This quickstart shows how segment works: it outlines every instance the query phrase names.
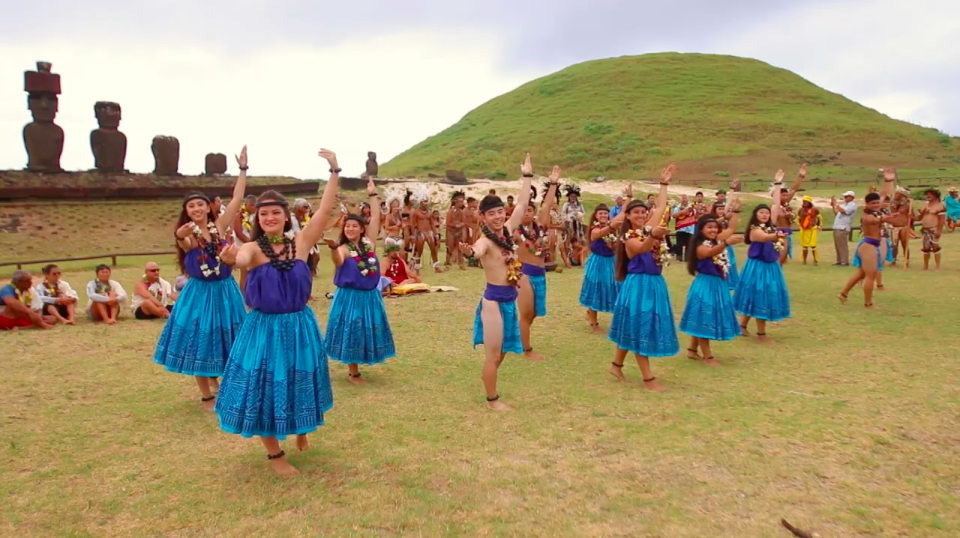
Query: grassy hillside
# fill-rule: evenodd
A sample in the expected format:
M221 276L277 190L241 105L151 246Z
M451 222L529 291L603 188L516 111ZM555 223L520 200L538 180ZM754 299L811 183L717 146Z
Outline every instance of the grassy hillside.
M446 169L463 169L469 177L514 175L522 152L532 151L540 164L559 164L572 176L642 177L671 160L683 164L685 177L748 173L805 161L816 164L813 174L873 176L879 163L955 175L960 164L960 140L936 131L893 119L819 87L793 73L756 60L716 55L663 53L592 61L578 64L526 84L469 112L460 122L408 150L380 167L384 176L440 174Z

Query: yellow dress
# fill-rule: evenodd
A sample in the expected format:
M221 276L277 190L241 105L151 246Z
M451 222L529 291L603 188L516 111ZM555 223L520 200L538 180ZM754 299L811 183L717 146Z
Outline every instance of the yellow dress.
M797 220L800 225L800 242L802 248L816 248L817 244L818 229L822 224L822 215L818 212L815 219L809 218L809 216L802 218L798 215Z

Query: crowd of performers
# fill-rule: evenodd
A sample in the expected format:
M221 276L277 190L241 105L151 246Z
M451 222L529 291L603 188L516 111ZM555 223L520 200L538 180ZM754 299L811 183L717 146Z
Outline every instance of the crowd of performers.
M229 205L196 192L185 197L175 233L179 265L188 277L173 306L159 315L167 319L152 359L170 371L195 378L203 408L217 413L223 431L261 439L271 466L278 474L296 474L279 442L292 435L299 451L309 448L307 435L320 427L333 404L328 358L346 365L350 382L365 384L360 369L395 357L396 350L382 295L381 278L405 263L406 243L413 243L413 265L419 265L426 244L438 269L439 223L423 192L410 193L415 206L397 196L388 197L384 210L372 179L367 185L368 201L362 214L342 216L337 240L322 237L337 200L340 170L334 153L323 148L318 154L329 163L330 175L316 212L297 199L292 205L276 191L246 198L247 148L237 157L240 173ZM749 322L754 319L758 341L769 344L768 324L791 317L790 297L782 267L788 257L793 214L788 205L807 173L803 165L791 190L783 187L784 171L775 174L770 203L756 206L739 233L741 203L734 194L708 206L697 196L693 204L669 205L667 191L676 170L674 164L661 171L658 194L634 201L630 188L610 207L600 203L583 225L584 210L575 188L567 188L568 201L559 211L560 167L552 167L540 205L535 204L534 169L529 153L521 165L522 185L515 205L491 193L476 201L456 192L445 223L451 264L462 266L474 259L483 269L486 285L475 311L472 344L485 346L482 380L489 409L510 410L498 393L498 369L508 352L543 360L533 347L534 320L548 314L546 269L554 239L581 244L587 252L580 298L590 329L614 342L609 373L623 382L626 355L634 354L647 390L664 391L653 372L649 358L676 356L681 349L663 268L679 256L693 278L678 329L687 335L686 356L709 366L719 366L712 344L748 335ZM855 273L838 296L845 304L851 289L861 281L867 308L884 264L880 249L885 228L909 227L910 216L920 216L926 247L940 238L927 216L943 224L948 208L933 199L916 215L904 206L894 170L886 170L881 189L866 196L862 238L855 251ZM309 302L320 246L327 246L335 266L335 293L324 336ZM30 287L16 281L0 289L6 307L0 317L16 317ZM92 290L105 298L96 313L109 319L123 290L106 272L98 277L106 291ZM811 246L803 231L820 224L806 202L801 209L801 244ZM746 262L739 273L732 246L742 241L748 245ZM672 250L667 241L669 219L677 220L677 239ZM386 261L375 253L380 234L385 236ZM607 330L600 327L599 313L612 314ZM232 276L236 267L242 276L243 289ZM58 301L72 318L73 309Z

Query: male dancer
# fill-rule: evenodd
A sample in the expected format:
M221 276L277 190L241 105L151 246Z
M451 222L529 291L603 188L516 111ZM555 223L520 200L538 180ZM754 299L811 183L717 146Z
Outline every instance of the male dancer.
M881 228L882 224L890 224L894 226L904 226L908 220L901 214L881 214L882 199L891 195L893 191L896 174L893 169L884 169L884 183L880 193L870 192L865 198L866 205L863 217L861 222L862 226L863 238L857 246L855 262L858 258L860 263L856 273L849 280L838 296L842 304L847 304L849 291L861 281L863 281L864 303L865 308L873 308L872 297L875 283L883 262L880 254Z
M556 194L559 183L560 171L559 166L554 166L549 179L548 188L539 212L532 201L527 204L522 212L521 224L514 232L513 240L518 246L517 254L522 266L523 273L518 291L517 305L520 319L520 331L524 357L534 360L544 360L543 356L533 351L530 334L531 327L536 317L546 316L546 276L545 265L549 247L548 228L551 220L549 211L556 202Z
M429 193L425 188L421 188L414 194L417 198L418 205L413 211L411 217L411 226L415 235L414 264L414 269L420 272L425 244L429 247L434 270L438 273L442 272L439 263L439 257L435 235L434 225L429 207Z
M481 229L483 235L472 245L462 242L459 247L465 256L481 259L486 281L486 289L478 305L474 328L474 345L484 344L485 358L482 374L488 409L500 411L511 411L511 407L501 402L497 389L497 371L507 352L522 353L522 349L516 303L521 276L520 263L516 256L517 246L513 243L512 234L520 225L524 213L516 210L508 221L503 203L499 197L487 195L479 207L482 220ZM519 207L526 207L529 203L533 173L531 157L527 154L521 168L523 178L519 198Z
M787 247L782 250L780 254L780 261L781 265L786 264L788 257L792 259L792 225L795 219L795 214L790 206L790 202L798 192L807 173L807 164L804 163L799 170L797 179L789 190L781 187L780 203L781 207L778 213L776 225L781 232L785 234Z
M469 197L467 200L467 207L464 213L464 220L466 243L472 244L478 240L479 238L480 211L478 209L478 202L474 197Z
M459 249L459 243L465 242L464 223L464 199L465 195L463 191L453 191L451 206L447 213L445 221L446 229L446 235L447 257L445 265L450 268L452 262L458 264L461 270L465 270L466 266L465 260Z
M900 186L896 186L896 191L890 203L890 210L892 214L901 215L907 224L901 227L894 227L891 236L893 243L893 262L889 265L896 266L901 250L903 254L903 269L909 268L909 243L912 231L911 223L913 215L912 203L909 190Z
M928 201L919 212L919 217L922 233L922 249L924 261L924 270L929 270L930 253L934 254L936 271L940 271L941 251L940 240L946 217L946 207L940 198L940 191L933 189L928 189L924 194Z

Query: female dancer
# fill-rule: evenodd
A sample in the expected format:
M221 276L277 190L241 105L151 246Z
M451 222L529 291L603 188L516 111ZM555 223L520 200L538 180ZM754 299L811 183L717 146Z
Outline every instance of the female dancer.
M739 281L739 274L735 252L732 246L737 244L742 243L744 239L742 235L732 235L727 238L726 256L729 266L726 281L729 291L734 291ZM723 204L715 205L715 210L721 229L726 230L729 226L729 217L725 203Z
M396 355L394 343L381 294L378 289L381 274L380 263L376 255L376 241L380 226L380 207L376 187L371 178L367 186L371 209L370 222L352 215L347 218L338 241L327 239L336 269L334 280L337 290L330 310L326 335L327 352L332 359L348 365L350 381L355 384L365 384L359 371L359 364L369 365L378 364Z
M729 277L730 264L727 254L727 242L736 229L740 208L739 201L733 198L726 209L731 215L728 228L723 229L717 219L710 213L699 220L689 248L687 267L689 273L696 277L689 291L679 330L691 335L691 342L687 349L688 358L702 361L708 366L720 366L711 351L710 340L724 341L733 339L741 334L729 289L725 281ZM702 355L698 356L698 345Z
M213 411L215 397L211 389L211 380L216 390L216 378L223 375L230 348L246 314L240 289L231 275L232 267L223 261L223 253L236 249L225 240L226 231L243 204L248 164L245 145L237 159L240 171L230 203L222 215L213 215L208 197L200 193L188 194L184 201L175 234L179 268L190 277L179 297L175 308L165 324L152 360L172 372L195 377L205 411Z
M318 154L329 163L331 176L325 187L318 210L304 229L298 233L293 232L286 200L276 192L268 191L261 195L256 203L257 219L252 234L253 242L244 245L237 251L224 252L225 262L248 268L248 280L245 295L251 309L232 347L216 409L222 430L247 437L260 436L271 466L280 475L290 475L298 472L286 459L279 442L289 435L297 435L297 448L302 451L308 448L307 434L323 424L325 412L332 408L333 400L322 337L314 313L307 305L312 279L306 262L308 250L321 239L336 198L340 171L335 154L323 148Z
M591 255L586 262L579 303L586 308L586 318L594 333L604 334L598 323L598 312L612 313L621 286L614 276L614 259L618 241L617 233L625 218L625 212L610 220L609 209L605 204L598 204L590 219L591 227L589 232L591 241L590 246Z
M667 262L668 252L662 238L669 232L661 223L667 207L667 189L676 167L672 164L661 172L659 195L656 208L651 215L644 202L632 201L624 211L626 217L621 229L621 240L617 245L616 279L623 283L615 304L609 337L617 346L610 373L621 381L625 380L622 369L628 351L634 352L647 389L660 392L665 390L651 373L649 357L675 356L679 351L672 310L662 268ZM657 226L653 229L647 222Z
M790 317L790 300L781 265L781 251L786 248L786 234L777 228L779 213L784 172L780 169L775 176L771 207L760 203L751 214L744 240L749 246L748 259L740 276L740 280L734 294L734 306L737 312L743 315L740 325L743 336L749 336L747 326L751 318L756 318L757 326L757 335L761 343L773 343L766 335L766 322L783 320Z

